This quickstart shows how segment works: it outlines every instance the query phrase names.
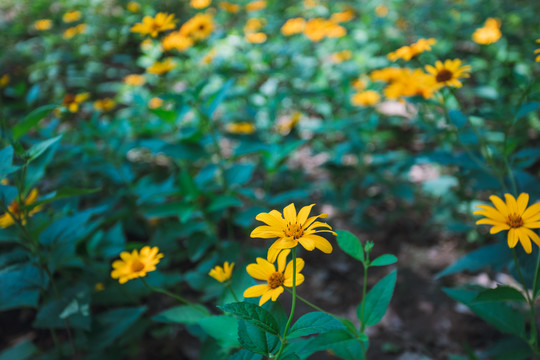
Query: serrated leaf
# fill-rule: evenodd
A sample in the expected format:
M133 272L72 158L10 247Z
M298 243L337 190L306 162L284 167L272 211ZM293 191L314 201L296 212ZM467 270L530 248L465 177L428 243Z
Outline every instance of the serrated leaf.
M508 286L498 286L497 288L491 289L487 289L479 293L474 300L475 302L498 301L521 301L525 302L527 301L523 294L515 288Z
M374 259L371 263L370 261L370 266L384 266L396 263L398 261L397 257L391 254L384 254Z
M362 304L358 305L357 312L358 318L363 322L365 327L372 326L378 323L385 314L393 294L397 276L397 270L395 270L380 280L368 293L363 301L365 301L363 319L362 318Z
M277 322L274 318L271 313L267 311L258 305L246 302L238 302L224 305L220 308L224 311L239 317L256 326L264 331L274 335L279 335L279 328Z
M342 230L337 230L337 240L338 244L343 251L349 255L363 263L365 260L362 244L358 238L350 232Z
M332 316L328 314L320 312L312 312L302 316L295 322L287 336L287 338L292 338L320 333L338 329L345 329L345 326L338 320Z
M275 336L262 330L262 329L247 321L242 319L238 319L238 340L243 347L248 350L262 355L267 356L274 350L279 342L279 339Z
M31 129L36 125L54 109L58 106L55 105L45 105L34 110L29 114L22 120L18 122L14 127L13 125L12 131L13 139L17 140Z

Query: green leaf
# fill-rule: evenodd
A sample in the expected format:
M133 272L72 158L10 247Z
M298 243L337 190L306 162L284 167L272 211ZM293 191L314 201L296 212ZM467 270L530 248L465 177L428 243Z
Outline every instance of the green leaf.
M230 349L238 347L240 344L237 337L238 329L238 322L235 317L226 315L216 315L212 316L209 316L199 319L197 323L209 335L218 341L223 349Z
M58 106L55 105L46 105L36 109L29 114L22 120L15 125L12 129L13 140L17 140L25 134L36 125L54 109Z
M24 208L28 210L51 202L65 198L90 194L94 193L100 190L100 188L88 189L64 188L58 190L48 194L42 196L39 201L37 201L29 205L24 207Z
M508 249L507 245L500 243L488 245L472 252L461 258L444 270L437 274L435 278L438 278L466 270L471 271L476 271L488 266L492 266L496 268L506 265L511 259L511 253Z
M295 322L287 336L287 338L292 338L320 333L338 329L345 329L345 326L338 320L332 316L328 314L320 312L312 312L302 316Z
M194 206L189 204L184 201L177 201L173 202L160 204L153 206L148 206L144 213L147 218L159 218L173 216L177 216L182 223L190 219L195 209Z
M170 323L193 324L204 318L209 316L209 313L198 306L188 305L181 305L169 309L162 312L152 317L152 320L159 322Z
M50 139L44 141L34 145L27 151L27 155L29 159L29 161L33 161L43 153L49 148L54 145L61 139L62 135L57 136L57 137Z
M258 354L245 350L241 350L237 352L228 357L227 360L261 360L262 356Z
M42 328L49 329L53 328L60 329L64 329L66 325L65 319L68 319L71 327L75 329L90 330L91 321L89 311L89 294L87 294L86 299L82 299L72 298L71 301L65 299L59 300L54 300L46 304L42 305L40 309L32 326L36 328Z
M450 110L448 114L451 121L456 127L458 129L459 129L465 126L467 122L467 118L461 111L454 109L455 110Z
M337 240L338 244L343 251L349 255L363 263L365 260L362 244L358 238L350 232L342 230L337 230Z
M466 305L478 316L502 332L512 334L518 336L525 336L525 322L521 313L515 309L503 303L497 302L484 302L480 303L474 301L478 294L476 291L465 290L461 289L454 289L447 288L442 289L453 299Z
M355 338L352 334L345 330L333 330L311 338L300 354L304 358L316 352L331 349L334 351L341 348L345 351L350 348L354 348L358 345L360 345L359 340ZM361 351L355 354L355 359L362 359ZM368 347L365 343L366 351Z
M371 261L369 265L372 266L384 266L392 264L397 262L398 261L397 257L391 254L384 254Z
M475 302L496 301L521 301L525 302L527 301L523 294L515 288L508 286L498 286L497 288L484 290L485 291L480 292L474 300Z
M521 360L530 359L533 355L531 349L527 343L521 339L514 337L506 337L508 338L498 339L496 343L488 349L482 352L480 355L481 358L487 358L495 360L505 360L509 359L516 360Z
M9 174L17 170L19 168L17 167L12 166L13 157L14 153L13 147L11 145L1 150L0 151L0 179L5 175Z
M223 195L213 198L209 206L208 207L208 211L212 212L216 211L220 211L230 207L235 207L242 206L243 204L236 196L230 195Z
M208 105L203 108L204 113L210 118L211 118L214 112L217 108L225 99L228 92L232 87L234 83L234 79L229 79L223 86L223 87L208 99L207 102Z
M110 310L100 314L96 318L96 322L93 326L92 336L89 340L89 348L102 349L110 345L130 328L142 315L147 310L146 306L134 308L121 308Z
M540 109L540 102L533 101L533 102L526 103L521 106L516 115L516 119L524 116L530 113L536 111L539 107Z
M368 293L363 301L365 301L364 316L363 320L365 327L376 325L381 320L385 313L392 297L397 277L397 270L395 270L380 280ZM360 304L357 309L358 318L362 321L362 316L361 312L362 304Z
M22 340L15 345L7 349L3 350L0 354L0 360L25 360L30 358L34 354L39 350L31 341L27 340Z
M0 289L4 289L0 293L0 311L24 307L36 307L38 303L41 290L45 288L48 281L44 273L32 264L27 264L23 265L19 265L6 268L0 271Z
M238 302L224 305L220 308L224 311L230 313L243 319L261 329L264 331L274 335L279 335L279 330L277 322L274 318L271 313L267 311L258 305L246 302Z
M277 347L279 340L277 337L265 331L251 323L242 319L238 319L238 338L241 345L248 350L262 355L267 356Z
M250 181L253 174L255 168L255 164L251 163L240 163L242 164L237 164L230 168L226 170L225 175L226 180L228 185L235 186L240 186L245 184Z

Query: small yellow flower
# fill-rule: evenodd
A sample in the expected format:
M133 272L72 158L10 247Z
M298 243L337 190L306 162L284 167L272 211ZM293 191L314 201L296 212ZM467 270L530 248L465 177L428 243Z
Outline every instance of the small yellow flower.
M388 54L387 57L390 60L395 62L399 59L404 59L402 60L408 61L414 57L426 51L430 51L432 46L437 42L434 38L426 39L421 38L416 42L408 46L404 46L400 48L395 51Z
M379 17L385 17L387 16L389 11L387 6L383 5L380 5L375 8L375 14Z
M139 86L144 85L146 80L144 76L143 75L135 74L132 74L128 75L124 78L124 82L126 85L135 86Z
M86 92L85 93L75 94L77 95L70 94L66 94L63 99L62 106L63 106L68 109L71 113L76 113L79 109L80 104L87 100L89 98L89 94L90 93Z
M313 18L306 22L304 29L304 33L311 41L316 42L321 41L326 35L326 25L327 23L325 19L321 18Z
M5 75L0 76L0 88L4 88L5 87L9 84L10 80L10 76L7 74L3 74Z
M331 244L324 238L316 233L327 232L335 234L329 224L317 221L318 218L326 218L328 214L322 214L314 216L308 218L311 209L315 204L303 207L297 214L294 203L292 203L283 209L283 216L278 210L273 210L268 213L261 213L256 216L256 219L268 225L256 227L250 235L253 238L277 238L268 251L268 260L273 263L281 250L295 247L300 243L306 250L311 251L316 248L325 253L331 253L333 249ZM330 230L319 229L321 228L326 228Z
M191 37L194 41L205 39L209 37L213 31L215 26L211 15L199 13L190 19L180 27L180 34Z
M148 107L151 109L155 109L159 108L163 105L163 101L161 98L157 97L154 97L150 99L148 103Z
M191 0L190 2L190 6L196 9L203 9L207 7L211 4L211 0Z
M246 24L243 29L245 33L254 32L256 32L261 29L264 25L266 21L264 18L251 18L247 20Z
M276 301L280 295L284 290L283 286L293 287L293 262L292 260L285 266L290 250L284 250L279 255L277 259L277 270L274 264L260 257L256 259L256 263L250 264L245 268L249 275L258 280L262 280L267 282L267 284L254 285L245 290L243 294L244 297L260 297L259 306L261 306L269 300ZM296 269L295 280L297 286L304 282L304 276L300 273L305 264L304 259L296 258Z
M402 74L403 73L403 69L398 67L388 67L381 69L372 71L370 74L370 77L372 81L377 81L390 82L394 81L399 78Z
M356 79L352 82L352 86L355 90L360 91L361 91L367 88L367 81L365 77L366 76L360 76L360 77Z
M38 193L37 189L32 189L29 194L24 201L22 205L18 200L14 200L8 207L8 211L1 215L0 216L0 228L6 228L14 224L16 220L20 221L22 225L26 224L27 219L37 212L41 210L42 206L37 206L29 211L21 209L21 207L27 206L32 204L37 201Z
M231 13L236 13L240 10L240 6L239 5L230 3L226 1L223 1L219 3L219 7L224 10Z
M79 24L79 25L66 29L63 34L63 38L68 40L79 34L81 34L85 32L87 28L87 25L85 24Z
M66 23L76 22L76 21L80 20L81 16L81 12L77 10L73 10L66 12L63 16L62 20Z
M400 70L390 82L390 83L384 90L385 97L392 100L401 100L402 97L421 96L427 99L433 97L434 93L440 89L442 85L436 82L435 77L426 73L421 69L413 69L405 68Z
M34 22L34 29L40 31L45 31L51 29L52 25L52 21L49 19L41 19Z
M131 252L125 251L120 254L121 260L115 260L112 265L113 269L110 276L114 279L119 279L119 283L122 284L132 279L146 276L148 272L156 270L156 266L164 255L160 253L158 247L149 248L151 247L146 246L141 249L139 253L136 249Z
M501 24L500 20L495 18L488 18L485 23L483 27L476 29L472 36L473 41L479 44L484 45L488 45L497 42L501 38L502 34L500 30Z
M105 288L105 287L104 283L100 282L99 282L95 284L94 289L97 292L103 291Z
M491 225L490 234L495 234L504 230L508 230L507 240L509 248L514 248L519 240L525 251L530 254L532 252L531 239L540 247L540 238L532 229L540 228L540 203L536 203L528 207L529 197L528 193L521 193L517 199L511 194L505 194L505 201L494 195L490 196L490 199L496 208L488 205L477 205L483 210L478 210L473 213L475 215L482 215L486 217L475 222L478 225Z
M349 50L343 50L343 51L335 53L331 55L331 58L334 63L340 63L344 61L350 60L352 57L352 52Z
M248 43L253 43L258 44L263 43L267 40L267 36L266 34L261 32L256 32L258 33L246 33L245 36L246 41L250 42Z
M178 51L184 51L188 49L194 45L193 40L187 36L180 33L180 31L172 32L162 39L162 43L164 50L168 50L175 49Z
M254 124L247 122L237 122L235 123L228 123L226 126L226 131L230 133L237 134L251 134L255 132L255 128Z
M540 55L537 55L535 60L536 62L540 62ZM540 49L536 49L534 52L534 54L538 54L540 53ZM540 39L537 39L536 42L539 43L540 43Z
M317 0L304 0L303 2L303 6L307 9L311 9L315 7L319 4Z
M140 5L138 2L134 1L130 1L126 6L127 10L133 13L135 13L139 11L141 6Z
M205 65L210 64L213 60L216 54L217 54L217 50L216 49L212 49L202 58L200 62Z
M267 5L267 1L265 0L255 0L257 1L253 1L247 4L245 8L247 12L250 12L264 9Z
M231 263L225 262L222 267L220 266L216 266L207 274L222 283L228 280L232 277L232 273L235 263Z
M355 12L349 9L342 12L335 13L331 15L330 20L336 23L347 22L352 21L355 17Z
M426 68L427 72L434 76L436 82L442 85L450 86L458 88L462 86L462 83L458 80L461 78L468 78L471 70L471 65L462 65L462 61L460 59L456 59L452 60L448 59L443 63L440 61L436 61L435 66L427 65Z
M175 28L176 19L174 18L174 14L168 14L163 12L159 12L154 18L150 16L145 16L141 23L137 23L131 28L131 32L138 33L142 35L149 35L156 38L159 33Z
M5 178L1 180L0 183L2 185L9 185L9 180Z
M355 94L351 97L351 103L356 106L363 106L361 107L377 105L376 104L380 102L380 94L375 91L371 90L367 90L365 91L359 92Z
M325 35L330 38L337 38L345 36L347 33L346 29L342 26L330 20L326 22L326 24L325 29L326 33Z
M157 61L152 65L151 66L146 68L146 71L149 73L158 75L166 73L170 71L176 67L177 63L171 58L168 58L161 62Z
M286 22L281 28L281 33L286 36L290 36L296 34L302 33L304 31L306 24L306 20L303 18L297 17L299 18L292 18L286 21Z
M285 117L279 120L278 124L277 125L277 130L280 134L284 136L290 133L295 126L299 123L302 117L301 113L297 111L297 112L293 113L290 117Z
M94 104L94 109L101 112L107 112L113 109L114 108L116 104L114 100L110 98L103 98L105 99L100 99L95 101Z

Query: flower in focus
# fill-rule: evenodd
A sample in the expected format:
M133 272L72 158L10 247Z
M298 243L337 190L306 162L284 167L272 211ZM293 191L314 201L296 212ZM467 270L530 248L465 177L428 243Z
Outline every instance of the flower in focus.
M296 34L302 33L303 32L306 25L306 20L302 18L298 17L299 18L292 18L287 20L285 24L281 27L281 33L286 36L290 36Z
M235 264L236 263L232 263L224 262L223 267L219 266L216 266L207 274L222 283L230 279L232 275L233 268Z
M258 280L267 281L267 284L254 285L246 289L243 294L244 297L260 297L259 306L261 306L269 300L276 301L279 296L284 290L283 286L293 287L293 262L292 260L285 266L288 254L289 256L290 250L285 250L280 253L277 259L277 270L274 264L260 257L256 259L256 263L250 264L245 268L249 275ZM300 273L305 264L304 259L296 258L296 269L295 279L296 285L302 284L304 280L304 276Z
M126 85L135 86L139 86L144 85L144 84L146 80L144 76L139 74L132 74L128 75L124 78L124 82Z
M68 23L74 22L78 21L81 17L81 12L76 10L72 10L65 13L62 18L63 22Z
M228 12L232 13L236 13L240 10L240 6L239 5L230 3L226 1L223 1L218 4L220 8Z
M158 97L154 97L150 99L148 103L148 107L151 109L156 109L162 106L163 104L163 100L160 98Z
M540 62L540 55L537 55L535 60L536 62ZM536 54L540 54L540 49L537 49L533 52ZM536 42L539 43L540 43L540 39L537 39Z
M190 6L196 9L202 9L207 7L211 4L211 0L191 0L190 2Z
M5 75L0 76L0 88L4 88L5 87L9 84L10 80L10 76L7 74L3 74Z
M255 125L249 122L237 122L235 123L228 123L225 128L227 132L234 134L251 134L255 132Z
M380 100L380 94L373 90L367 90L365 91L359 92L355 94L351 97L351 103L356 106L372 106L377 104Z
M462 65L462 61L460 59L456 59L452 60L448 59L443 63L440 61L436 61L435 66L427 65L426 68L427 72L434 76L436 82L442 85L451 86L458 88L462 86L462 84L459 80L459 78L468 78L471 70L471 65Z
M488 18L485 22L484 26L480 28L476 29L472 36L473 41L479 44L484 45L488 45L497 42L501 38L502 34L500 30L501 24L500 20L495 18Z
M211 15L201 13L196 15L183 24L180 29L180 33L185 36L189 36L195 40L200 40L208 38L214 29L214 24L213 19Z
M350 60L352 57L352 52L349 50L344 50L339 52L331 54L331 56L332 62L336 63L340 63L344 61Z
M264 9L265 7L266 9L267 4L266 0L255 0L257 1L253 1L247 4L245 8L247 12L250 12Z
M104 98L102 99L96 100L94 103L94 109L98 111L104 112L108 112L114 108L116 104L114 100L110 98Z
M140 5L138 2L134 1L130 1L126 6L127 10L133 13L135 13L139 11L140 9Z
M281 250L295 247L300 243L306 250L311 251L316 248L326 253L331 253L333 249L331 244L324 238L316 233L327 232L335 234L329 224L317 221L317 218L326 218L328 214L322 214L314 216L308 218L311 209L315 204L303 207L297 214L294 203L292 203L283 209L283 216L278 210L273 210L268 213L261 213L256 216L256 219L267 224L254 229L250 235L253 238L277 238L268 251L268 260L273 263ZM319 229L321 228L326 228L330 230Z
M375 9L375 14L379 17L385 17L387 16L389 11L387 6L383 5L378 5Z
M89 94L90 93L86 92L85 93L75 94L77 95L70 94L66 94L63 99L62 103L62 107L63 106L68 109L68 111L72 113L76 113L79 109L80 104L87 100L89 98Z
M177 63L170 58L168 58L161 62L157 61L152 65L146 68L146 71L149 73L158 75L166 73L170 71L176 67Z
M51 29L52 25L52 21L49 19L41 19L34 22L34 29L40 31L45 31Z
M490 196L490 199L496 208L488 205L478 205L481 210L474 211L473 215L482 215L486 217L475 222L478 225L491 225L490 234L495 234L504 230L508 230L507 240L509 248L514 248L519 240L525 251L530 254L532 250L531 239L540 247L540 237L531 229L540 228L540 203L536 203L528 207L529 195L525 193L521 193L517 200L510 194L505 194L505 201L494 195Z
M68 40L79 34L83 33L86 31L87 25L85 24L79 24L79 25L66 29L63 34L63 38Z
M142 35L149 35L156 38L158 34L167 30L174 29L176 21L173 14L168 14L163 12L159 12L153 19L151 16L145 16L140 24L138 23L131 27L131 32L138 33Z
M37 189L32 189L22 204L17 200L12 201L8 207L8 211L1 215L0 216L0 228L6 228L14 224L16 220L20 221L22 225L26 224L27 219L37 212L41 210L42 206L37 206L29 211L21 209L21 207L27 206L32 204L37 201L38 193Z
M121 260L115 260L112 265L113 269L110 276L114 279L118 279L120 284L123 284L129 280L141 277L145 277L147 273L156 270L156 266L164 255L160 253L158 247L153 247L145 246L140 250L140 254L135 248L132 252L125 251L120 254Z
M331 15L330 20L336 23L346 22L350 21L355 18L355 12L349 9L342 12L335 13Z
M188 49L193 46L193 40L190 38L180 33L180 31L172 32L162 39L162 43L164 50L168 50L175 49L178 51L184 51Z
M431 45L435 45L436 41L434 38L426 39L421 38L416 42L408 46L401 47L395 51L388 54L387 57L390 60L394 62L400 59L404 59L402 60L408 61L414 57L426 51L431 51Z

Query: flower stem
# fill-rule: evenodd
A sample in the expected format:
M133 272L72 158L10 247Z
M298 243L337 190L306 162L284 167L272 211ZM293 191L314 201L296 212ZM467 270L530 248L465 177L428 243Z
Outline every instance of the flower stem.
M229 290L236 302L240 302L231 285L230 282L227 282L226 286L228 290Z
M171 297L184 304L196 307L200 309L209 315L209 311L203 306L199 304L196 304L186 299L179 295L173 293L167 290L161 288L157 288L152 286L142 277L138 278L143 282L144 285L152 291L164 294Z
M292 321L294 314L296 302L296 246L292 250L293 275L292 282L293 280L292 293L292 300L291 311L287 322L284 331L283 336L279 350L274 358L275 360L279 360L282 353L287 342L286 337Z

